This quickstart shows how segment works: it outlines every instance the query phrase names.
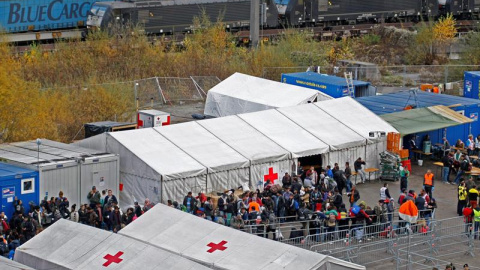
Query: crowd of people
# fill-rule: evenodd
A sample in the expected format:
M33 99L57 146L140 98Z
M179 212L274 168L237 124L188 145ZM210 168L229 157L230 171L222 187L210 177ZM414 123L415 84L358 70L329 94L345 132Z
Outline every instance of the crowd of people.
M124 213L120 208L116 197L111 190L106 190L98 191L94 185L87 196L89 204L83 204L77 209L76 203L70 206L68 200L64 195L62 191L59 192L58 197L44 198L39 205L30 204L30 210L26 212L22 201L16 197L13 203L14 207L14 212L12 217L7 217L4 212L0 212L0 255L12 259L16 249L18 247L39 233L44 229L61 219L66 219L113 232L117 232L154 206L148 198L142 207L136 201L134 207L128 208Z

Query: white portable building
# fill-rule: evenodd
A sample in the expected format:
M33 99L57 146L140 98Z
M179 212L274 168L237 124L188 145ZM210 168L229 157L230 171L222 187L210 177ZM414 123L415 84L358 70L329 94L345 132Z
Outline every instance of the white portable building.
M30 141L7 144L0 145L0 158L6 162L22 167L39 171L39 202L45 197L54 197L58 196L59 191L63 191L64 195L69 200L70 205L74 204L88 203L87 195L93 186L97 186L97 190L111 189L114 194L118 194L119 184L119 159L118 155L110 154L100 150L95 150L57 142L45 139L41 139L41 144L37 144L36 141Z
M283 173L292 171L297 159L311 156L322 160L323 167L338 162L342 168L346 160L352 163L360 156L367 162L367 167L378 167L378 153L385 150L385 137L369 138L369 132L396 132L394 128L349 97L314 103L200 121L155 128L102 134L76 143L85 147L92 147L104 152L117 153L121 158L121 177L126 189L120 194L127 205L137 200L148 198L156 202L160 201L165 202L169 199L181 201L187 192L220 192L226 189L236 188L246 181L251 188L268 180L278 183L282 178Z
M205 115L216 117L221 117L282 107L293 106L312 102L332 99L333 98L319 91L310 89L303 87L287 84L239 73L235 73L208 91L204 112Z
M16 249L15 261L36 269L62 270L67 269L125 269L205 269L209 268L177 255L144 242L110 232L67 220L61 219L21 246Z
M200 263L213 269L226 269L237 270L249 269L253 270L260 269L301 269L332 270L365 269L365 267L328 256L247 233L209 221L164 205L159 204L147 212L138 219L121 230L118 234L136 239L162 249Z

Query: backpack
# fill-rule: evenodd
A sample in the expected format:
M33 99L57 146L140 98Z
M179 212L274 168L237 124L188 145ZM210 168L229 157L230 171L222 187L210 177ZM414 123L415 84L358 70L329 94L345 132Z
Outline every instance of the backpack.
M299 210L299 203L295 200L293 200L293 205L295 210Z
M357 215L360 211L361 210L360 206L359 206L355 204L352 206L351 212L355 215Z
M305 212L304 214L305 209L303 208L299 210L299 218L301 221L305 220Z
M336 217L332 212L331 214L330 212L329 217L327 221L327 226L330 227L334 227L336 224Z
M0 242L0 255L3 255L8 253L9 252L9 248L8 247L4 242Z

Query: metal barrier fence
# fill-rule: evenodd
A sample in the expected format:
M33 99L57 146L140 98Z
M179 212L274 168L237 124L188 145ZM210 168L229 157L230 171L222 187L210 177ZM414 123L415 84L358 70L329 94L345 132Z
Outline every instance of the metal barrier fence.
M475 253L474 236L472 232L472 224L465 224L461 216L447 219L426 221L420 218L418 224L410 224L401 220L383 223L377 223L368 225L364 223L356 224L349 222L349 227L343 229L337 225L334 229L329 228L323 223L318 227L312 227L312 221L281 222L272 224L261 224L247 225L242 230L259 236L277 240L281 242L367 266L389 264L398 269L430 269L434 266L441 265L445 266L447 261L459 254L467 254L473 257ZM284 239L277 239L280 232Z

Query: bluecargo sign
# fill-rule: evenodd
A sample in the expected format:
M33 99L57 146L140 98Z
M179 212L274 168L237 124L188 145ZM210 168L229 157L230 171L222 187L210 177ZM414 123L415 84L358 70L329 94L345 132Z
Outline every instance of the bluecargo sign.
M0 25L8 30L13 28L18 29L27 26L34 25L36 30L61 27L59 24L75 23L79 21L85 21L92 3L96 1L92 0L32 0L20 1L3 1L0 5Z

